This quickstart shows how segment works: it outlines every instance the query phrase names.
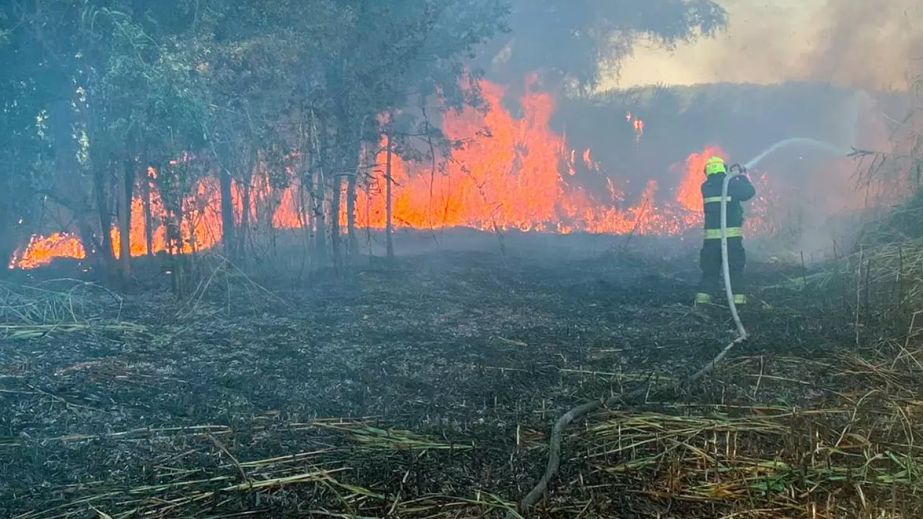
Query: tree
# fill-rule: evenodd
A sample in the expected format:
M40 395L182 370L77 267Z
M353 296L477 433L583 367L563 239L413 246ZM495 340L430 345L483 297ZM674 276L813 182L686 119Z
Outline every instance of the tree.
M354 212L359 174L364 170L359 159L364 143L378 147L381 133L376 122L380 114L416 106L424 106L438 95L442 102L436 105L444 109L461 107L467 102L477 102L476 74L467 72L465 65L477 46L502 29L507 6L499 0L400 0L386 3L350 2L353 24L344 48L336 61L325 68L324 85L330 98L326 106L325 138L339 160L326 166L334 171L330 192L332 196L331 214L339 215L342 181L346 179L347 233L349 239L345 256L355 255L357 242ZM341 263L338 218L332 218L331 238L335 265ZM432 132L424 108L420 113L426 126L425 135Z
M545 79L553 83L567 82L581 88L595 85L602 69L609 67L617 68L619 60L630 54L639 38L646 37L667 46L699 37L711 35L726 25L726 11L712 0L512 0L511 31L495 38L485 50L479 62L494 75L510 82L520 81L532 72L542 72Z
M253 172L262 156L270 149L286 154L286 149L303 148L307 145L305 119L310 117L309 105L314 98L318 72L322 60L329 59L343 33L340 29L342 14L331 1L318 0L309 2L270 1L214 3L202 23L208 26L210 52L207 75L209 83L212 131L210 144L221 184L224 251L233 257L241 258L250 223L250 190ZM242 196L241 220L238 233L233 200L233 185ZM292 16L293 11L308 11L313 16Z
M188 161L189 154L194 154L203 146L206 120L205 90L198 69L203 49L184 33L172 33L171 29L183 29L184 25L171 25L172 18L153 20L146 11L135 12L133 2L102 2L96 5L86 4L80 14L79 52L87 62L79 79L86 93L83 105L88 144L87 166L92 172L92 183L98 218L98 246L110 277L117 277L126 282L130 274L131 250L130 240L131 204L138 172L147 170L147 162L158 165L157 181L166 212L167 241L172 253L183 252L183 198L198 179ZM112 214L117 215L120 247L116 252L111 244ZM177 276L182 276L182 267L172 269ZM117 251L119 259L118 266L114 260Z
M315 230L314 253L324 258L328 239L335 265L358 252L355 210L358 189L369 182L369 159L380 143L379 115L400 112L402 130L392 133L393 149L411 153L410 138L422 138L435 166L438 134L426 111L460 107L477 101L477 74L465 66L477 47L502 28L506 0L399 0L384 3L353 0L270 1L174 0L153 4L137 0L15 0L0 10L9 74L5 77L4 128L23 143L7 150L14 189L45 196L71 216L91 262L111 277L127 281L131 272L131 203L139 187L144 204L148 254L152 247L151 188L161 196L168 249L174 259L196 247L185 234L187 199L195 188L214 178L220 187L223 237L226 253L242 258L251 217L268 218L251 214L249 199L254 170L268 177L273 193L298 182L311 199L303 220ZM6 203L2 216L4 251L17 239L7 229L17 218ZM43 182L35 182L41 153L55 160ZM347 240L344 248L339 227L341 213L346 215Z
M165 142L164 131L176 149L191 149L188 140L178 144L178 136L202 135L189 69L194 62L185 62L188 46L169 46L169 34L161 30L162 41L153 39L151 31L179 18L175 10L170 18L156 22L147 11L135 12L134 7L143 8L143 2L124 0L75 1L58 0L45 2L12 1L1 13L14 26L8 33L12 49L9 56L10 84L31 85L28 110L41 120L54 151L55 171L45 188L23 191L42 194L72 214L85 250L93 263L112 276L116 274L111 235L113 214L118 216L121 229L121 273L127 277L130 258L127 228L130 217L130 200L139 162L140 142L156 146ZM187 2L173 2L176 9Z
M37 194L48 189L53 171L52 163L53 157L48 124L48 113L33 77L17 81L16 74L9 74L0 79L0 91L4 92L0 104L0 270L6 272L6 265L18 243L28 236L22 232L36 224L35 219L40 217L40 198ZM15 64L18 51L0 33L0 58L4 63Z
M6 260L15 242L21 238L17 225L20 221L33 227L42 224L29 219L37 213L30 209L31 203L38 198L68 206L75 214L85 215L85 209L91 207L90 194L78 161L86 156L81 154L81 138L85 136L75 123L74 108L80 99L80 91L72 80L79 56L62 52L63 43L73 40L76 30L76 2L57 2L52 5L14 0L0 7L0 50L4 65L2 80L3 120L4 188L0 224L0 251ZM84 240L93 240L88 220L78 217L75 225ZM42 161L34 154L43 148Z

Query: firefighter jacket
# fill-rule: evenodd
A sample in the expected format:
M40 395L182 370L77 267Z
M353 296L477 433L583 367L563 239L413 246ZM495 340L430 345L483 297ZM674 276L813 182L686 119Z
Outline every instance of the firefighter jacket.
M742 237L742 228L744 216L741 203L749 200L755 196L755 188L745 175L738 175L730 180L728 185L727 218L726 222L727 228L727 237L732 238ZM725 174L713 174L701 186L704 208L705 240L721 240L721 206L722 190Z

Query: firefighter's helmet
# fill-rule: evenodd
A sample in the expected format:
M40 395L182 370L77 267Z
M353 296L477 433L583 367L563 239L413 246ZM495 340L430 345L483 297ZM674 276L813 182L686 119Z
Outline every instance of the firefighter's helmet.
M706 176L710 176L721 173L726 173L727 171L726 165L724 160L717 156L713 156L707 160L705 167L705 172Z

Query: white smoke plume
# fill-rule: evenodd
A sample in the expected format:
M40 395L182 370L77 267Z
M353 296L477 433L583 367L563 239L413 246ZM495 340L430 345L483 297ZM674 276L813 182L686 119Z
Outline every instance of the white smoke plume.
M632 58L624 63L619 77L610 79L606 86L625 86L654 83L671 84L690 84L720 82L773 84L791 81L823 81L839 86L876 90L902 90L908 87L908 77L923 70L923 3L919 0L778 0L774 2L755 2L751 0L719 0L729 13L729 23L726 31L714 38L694 42L671 51L653 46L640 45Z

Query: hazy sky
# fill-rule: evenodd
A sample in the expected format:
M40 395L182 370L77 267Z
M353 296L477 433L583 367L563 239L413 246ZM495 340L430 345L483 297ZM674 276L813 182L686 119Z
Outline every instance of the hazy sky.
M672 51L660 48L649 42L640 43L633 56L623 62L620 79L609 77L603 87L628 87L647 84L689 84L728 81L734 82L775 83L790 80L810 80L829 81L842 86L904 89L908 70L923 70L923 0L717 0L729 13L728 29L715 37L683 45Z

